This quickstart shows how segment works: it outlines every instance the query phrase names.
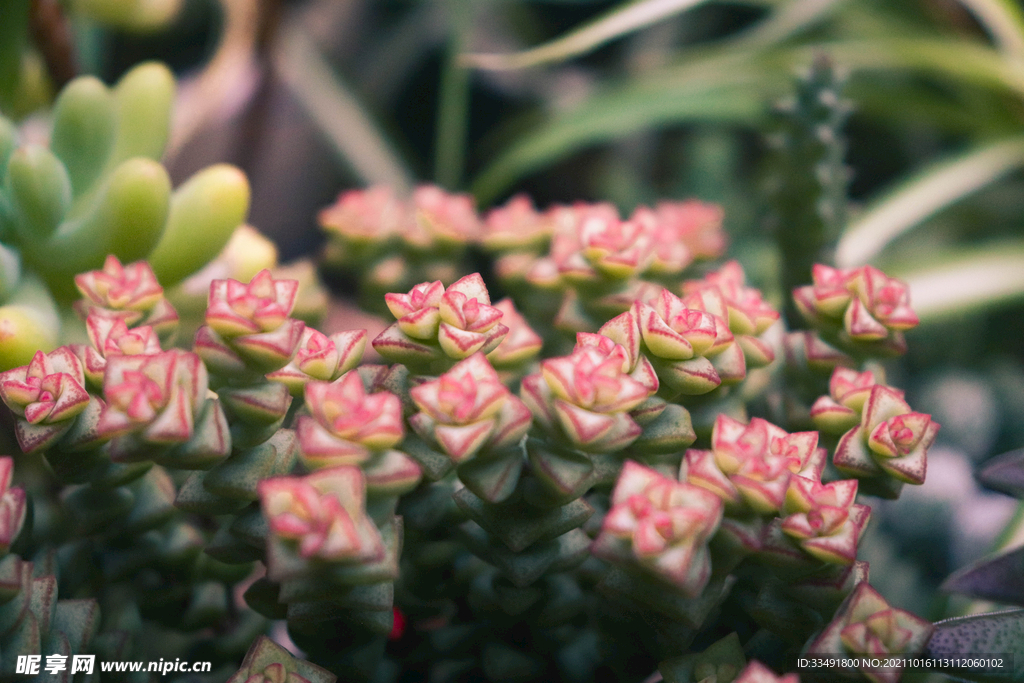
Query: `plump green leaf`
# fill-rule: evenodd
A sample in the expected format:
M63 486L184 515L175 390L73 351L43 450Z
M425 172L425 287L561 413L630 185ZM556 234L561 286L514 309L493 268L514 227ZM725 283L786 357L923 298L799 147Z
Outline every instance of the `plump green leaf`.
M11 206L16 217L16 226L20 240L27 242L37 242L46 238L54 232L67 213L71 205L71 183L64 165L49 149L36 145L28 145L19 149L12 154L8 165L5 183L8 189Z
M62 90L54 106L54 115L50 144L51 151L65 164L75 197L87 190L103 171L114 143L117 130L117 114L115 98L102 82L93 77L86 76L75 79Z
M56 296L66 298L77 296L72 279L75 274L100 267L108 254L114 254L124 263L146 258L164 229L170 200L170 181L164 167L150 159L134 158L117 167L91 207L82 214L67 222L45 243L31 245L23 254L46 276Z
M118 131L114 150L108 162L108 169L130 158L140 156L158 161L162 156L169 136L171 117L171 110L176 88L173 75L165 65L155 62L145 62L133 68L120 79L113 91L117 101L118 121Z
M38 349L48 352L57 347L60 336L60 318L55 304L45 285L34 276L26 276L4 306L0 307L0 371L28 364Z
M177 283L203 266L220 252L238 226L245 221L249 206L250 190L245 174L233 166L218 163L195 174L173 192L165 231L148 257L151 265L161 284L167 287Z

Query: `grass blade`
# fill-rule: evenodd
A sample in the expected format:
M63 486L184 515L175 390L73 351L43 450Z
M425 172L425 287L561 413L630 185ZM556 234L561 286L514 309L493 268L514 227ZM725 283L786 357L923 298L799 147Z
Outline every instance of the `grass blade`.
M655 23L665 18L703 4L706 0L633 0L570 32L552 41L521 52L509 54L467 54L462 56L461 63L468 67L491 70L508 70L525 68L568 59L588 52L612 40Z
M1018 59L1024 59L1024 12L1016 0L960 0L961 4L965 6L974 16L990 35L998 48L1008 56Z
M923 322L957 315L1003 302L1024 299L1024 242L1016 241L987 248L965 255L961 251L951 255L941 264L899 274L910 286L912 306Z
M292 25L283 32L280 49L275 56L275 65L283 80L340 155L366 184L389 184L399 193L409 193L416 181L353 94L348 91L323 58L313 40L298 25Z
M887 244L926 219L972 193L988 185L1011 171L1024 165L1024 137L1016 137L968 153L950 161L944 161L927 169L880 200L847 229L838 244L835 257L837 266L846 268L858 266L868 262L882 251Z

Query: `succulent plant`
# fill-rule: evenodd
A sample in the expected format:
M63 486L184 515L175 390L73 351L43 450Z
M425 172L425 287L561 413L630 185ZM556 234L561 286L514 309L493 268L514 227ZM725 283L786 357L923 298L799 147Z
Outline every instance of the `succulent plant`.
M594 542L592 552L599 557L613 561L620 560L624 555L668 581L689 597L696 597L703 591L711 575L710 554L706 545L721 523L723 505L721 499L707 490L689 483L675 481L641 465L627 460L612 494L611 507L603 521L601 533Z
M159 162L167 139L174 80L167 68L154 62L132 68L111 90L94 77L79 77L65 86L55 102L48 147L20 141L16 127L0 117L2 168L0 230L5 276L0 298L0 320L28 346L6 345L0 352L0 365L4 370L27 363L37 347L51 352L61 341L59 317L45 312L74 299L77 284L87 296L85 307L144 313L158 330L173 312L162 300L153 271L168 285L183 279L217 254L248 209L249 189L245 175L231 166L217 165L198 172L173 192L166 172ZM101 270L77 282L74 275L103 266ZM150 260L124 269L120 262Z
M878 592L865 582L861 582L854 590L839 609L834 620L805 648L808 654L829 654L870 655L882 659L887 655L915 655L923 652L934 629L932 624L906 611L891 607ZM887 683L900 680L902 666L888 666L876 667L860 664L860 672L874 683Z
M923 484L938 425L887 382L878 360L900 352L916 320L905 284L874 268L836 269L800 254L812 283L786 282L809 329L792 329L736 261L724 261L723 209L696 201L658 203L623 217L611 203L582 203L539 210L523 195L480 216L469 197L422 185L405 198L385 187L346 191L319 218L329 237L324 261L353 278L364 307L395 319L369 343L384 363L365 363L367 330L319 331L299 305L313 276L277 267L275 250L250 229L241 227L248 191L231 168L205 170L173 193L160 164L170 80L159 66L132 70L113 91L91 79L72 82L57 103L50 146L12 150L0 191L0 294L18 341L4 348L0 391L24 457L0 459L0 668L9 671L16 656L207 657L221 668L207 679L249 683L392 682L404 679L517 681L637 678L638 666L657 667L666 682L795 683L800 655L942 652L975 622L933 624L883 601L857 552L871 512L864 496L897 496L903 483ZM819 166L816 230L842 220L841 142L807 135L823 125L836 136L846 108L826 96L838 84L828 65L819 62L803 86L788 140L799 147L794 166ZM1013 550L955 577L949 585L986 597L1020 597L1002 582L1019 559ZM78 290L82 335L64 346L53 322ZM306 662L265 637L280 623ZM989 614L982 626L1009 633L1019 622ZM43 267L47 252L74 256L51 273ZM888 683L900 672L868 668L859 674ZM14 128L3 120L0 150L14 149ZM84 139L82 123L92 122L103 135ZM59 590L95 600L55 600ZM129 240L124 202L135 206Z
M835 368L828 391L807 413L824 432L788 431L760 417L740 420L722 411L732 386L748 381L748 368L784 361L762 337L778 318L735 263L670 288L655 284L592 332L580 331L569 355L544 354L543 322L508 299L493 305L481 274L423 283L385 300L397 320L372 343L393 365L361 365L367 333L359 329L325 335L291 316L299 285L261 269L247 282L213 277L204 322L190 351L163 347L153 326L174 318L150 268L109 259L103 269L79 276L89 343L62 347L0 376L0 394L14 412L22 448L42 454L54 477L74 486L61 502L88 541L122 559L92 580L111 591L126 571L152 565L151 584L188 603L176 628L214 627L219 634L245 630L228 606L227 591L261 561L268 571L245 589L245 603L262 619L282 619L309 658L350 679L369 680L382 669L388 639L454 637L459 653L492 680L537 676L553 665L565 675L586 639L608 631L614 614L632 615L648 643L642 646L668 679L785 680L802 643L815 653L832 646L874 652L875 639L893 652L921 650L931 624L878 602L856 550L870 511L857 497L866 485L893 496L892 476L923 480L925 454L939 426L912 410L876 369ZM743 618L790 644L787 656L765 665L734 657L712 664L685 654L701 630L721 627L733 601L742 606ZM597 278L635 279L642 268L625 263L648 247L632 226L588 227L579 257ZM300 681L317 672L260 640L237 675L247 680ZM13 548L28 506L14 487L1 500ZM420 219L469 226L457 207L434 206L421 196ZM687 406L716 413L708 435L698 442ZM833 446L835 467L859 478L838 480L825 466ZM510 628L533 644L527 651L506 639ZM597 207L586 220L612 220L606 208ZM179 515L210 521L202 532ZM581 620L595 598L607 606ZM507 249L538 249L539 237ZM450 239L437 225L430 240ZM417 620L400 629L407 609Z

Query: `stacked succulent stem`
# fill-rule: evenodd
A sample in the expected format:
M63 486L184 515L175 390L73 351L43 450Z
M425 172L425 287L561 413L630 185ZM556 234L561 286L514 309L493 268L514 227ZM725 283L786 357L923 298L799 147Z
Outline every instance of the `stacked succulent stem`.
M792 186L782 183L778 204L794 218L779 235L789 265L809 271L814 284L794 288L795 307L810 329L790 333L735 260L691 271L691 263L722 256L721 209L694 202L665 202L623 218L611 206L578 204L540 212L521 197L479 219L468 200L428 186L405 201L380 188L346 193L320 217L333 235L331 256L361 279L360 293L396 319L370 343L389 365L362 365L365 330L323 334L292 316L300 284L262 269L247 282L214 278L191 350L166 349L176 317L153 271L184 277L174 229L137 248L156 262L123 264L115 255L75 278L88 341L37 352L0 376L0 396L14 414L27 493L41 501L33 531L23 490L10 486L11 463L0 459L0 547L17 551L0 560L0 670L16 655L93 651L113 660L173 651L227 664L240 658L243 643L282 619L293 643L328 672L257 637L232 683L393 682L419 668L431 681L588 681L607 671L634 678L636 664L659 668L666 681L732 680L759 683L781 680L751 655L785 671L800 653L910 654L926 647L933 625L887 604L869 585L856 549L870 512L858 494L897 496L904 483L921 484L938 424L913 409L870 361L903 351L903 332L917 324L904 284L871 267L843 270L812 264L840 218L844 180L838 131L845 113L829 64L819 60L801 85L788 127ZM121 97L90 81L75 84L59 104L53 150L14 151L4 180L0 238L14 236L27 262L48 239L80 241L78 216L116 220L97 198L115 189L118 171L83 161L68 111L117 129L103 114ZM201 184L183 187L154 224L195 221ZM512 297L494 302L480 273L459 276L477 246L494 257L492 275ZM68 287L60 277L47 281L8 277L11 300ZM757 415L756 397L794 405L784 429ZM54 608L56 588L96 596L98 602ZM900 672L862 671L875 683L893 683ZM696 653L716 632L737 632ZM784 398L773 377L799 390ZM625 627L637 641L613 637Z
M778 102L775 107L776 125L767 138L769 152L766 164L771 170L766 182L771 224L776 236L782 261L781 269L783 292L789 292L805 282L812 265L828 259L828 251L838 238L846 222L847 188L850 172L843 162L847 150L842 130L852 109L851 103L842 97L844 78L828 56L821 53L798 79L793 97ZM791 326L801 319L792 301L787 301L784 313Z

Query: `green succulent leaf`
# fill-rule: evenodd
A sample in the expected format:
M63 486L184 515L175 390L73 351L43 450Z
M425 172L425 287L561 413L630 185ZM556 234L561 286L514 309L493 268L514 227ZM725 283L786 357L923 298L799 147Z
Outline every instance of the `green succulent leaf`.
M9 193L10 203L16 218L16 228L20 239L27 243L38 243L53 234L70 209L72 198L72 186L67 171L61 161L48 149L35 145L29 145L19 149L12 154L8 164L5 182Z
M165 65L155 62L146 62L133 68L122 77L114 89L118 114L118 130L113 152L108 161L109 169L132 157L145 157L155 161L161 159L169 137L172 108L176 87L173 75Z
M18 288L0 309L0 371L28 364L38 350L51 351L58 345L61 329L60 318L54 301L44 284L32 274L23 278Z
M93 77L82 77L74 80L63 89L54 105L53 124L50 143L51 151L64 163L75 197L83 194L101 174L115 142L118 127L117 104L113 95L102 82Z
M114 254L124 263L145 259L163 231L170 202L171 187L167 172L159 163L143 158L134 158L118 166L98 196L95 204L62 225L59 231L44 243L26 245L25 255L47 278L55 294L63 299L77 296L73 283L73 275L101 267L107 254Z
M148 259L160 282L166 287L173 285L190 275L219 254L237 227L244 222L249 208L250 190L245 174L235 167L223 163L199 171L174 191L170 204L166 228Z

